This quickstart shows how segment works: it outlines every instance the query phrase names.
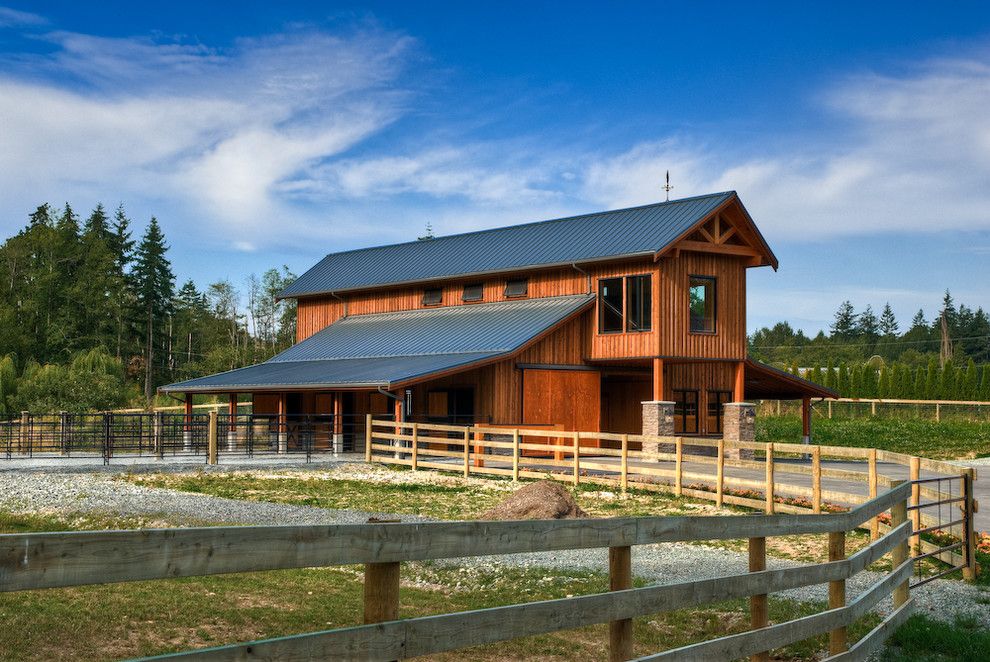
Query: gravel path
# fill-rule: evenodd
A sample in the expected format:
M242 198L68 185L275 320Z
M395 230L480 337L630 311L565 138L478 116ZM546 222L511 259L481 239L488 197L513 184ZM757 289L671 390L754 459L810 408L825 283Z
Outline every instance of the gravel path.
M49 472L0 472L0 508L17 512L43 512L64 514L103 513L120 516L159 517L177 523L294 524L364 523L370 517L386 518L399 516L385 512L374 513L236 500L140 486L118 480L107 474ZM634 572L639 577L656 583L673 583L747 572L747 559L745 554L699 545L671 543L634 547ZM986 604L990 597L990 588L975 586L956 581L934 581L913 592L919 611L941 620L952 621L956 614L972 615L990 629L990 611ZM607 549L595 549L450 560L468 571L511 565L559 570L576 569L607 571ZM864 572L849 581L847 588L849 600L882 577L879 573ZM782 594L802 601L827 599L827 586L813 586L786 592ZM800 563L772 558L767 560L770 568L794 567ZM401 515L403 521L426 519L410 515ZM885 612L891 608L888 601L880 607Z

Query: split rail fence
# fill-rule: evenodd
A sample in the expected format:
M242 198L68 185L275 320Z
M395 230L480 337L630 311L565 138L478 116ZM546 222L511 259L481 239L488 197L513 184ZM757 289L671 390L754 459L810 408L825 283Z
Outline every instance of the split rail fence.
M909 584L914 560L907 554L912 527L907 514L914 484L901 483L846 512L817 515L700 516L562 520L399 523L317 526L279 526L9 534L0 536L0 591L16 591L293 568L364 564L364 625L161 656L155 659L204 660L340 659L355 660L397 660L598 624L609 623L609 660L635 659L632 618L729 599L749 598L752 629L637 658L641 660L766 659L769 650L828 633L830 660L866 660L913 610ZM400 580L402 562L593 548L609 548L610 592L461 612L401 619ZM695 581L633 588L631 547L651 543L749 538L750 565L748 573ZM766 570L766 539L773 536L829 534L829 562L782 569ZM822 583L829 583L828 609L810 616L769 624L767 594ZM845 533L885 513L889 514L890 528L867 547L846 556ZM850 647L846 629L891 595L894 610L869 633ZM887 555L893 569L850 600L846 600L846 581Z
M689 437L656 437L614 433L478 426L456 426L374 419L367 417L366 461L460 473L464 476L491 475L513 478L549 478L578 485L582 483L606 486L623 492L632 487L760 510L766 513L813 514L864 504L900 479L909 479L913 485L909 507L912 523L911 554L916 558L934 558L945 564L936 577L959 571L967 578L975 578L977 534L974 524L976 505L973 488L976 471L946 462L875 449L782 443L736 442L720 439ZM879 517L863 524L875 541L890 526L885 518ZM841 460L842 468L823 466L823 460ZM657 453L633 447L658 448Z

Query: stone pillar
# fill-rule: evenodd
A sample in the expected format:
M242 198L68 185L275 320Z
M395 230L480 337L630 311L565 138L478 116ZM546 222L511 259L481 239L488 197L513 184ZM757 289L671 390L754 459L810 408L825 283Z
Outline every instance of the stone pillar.
M723 438L727 441L755 442L755 404L740 402L731 402L723 405ZM753 459L753 450L726 449L724 456L735 459Z
M674 409L675 403L670 401L647 401L642 403L642 432L643 436L667 437L674 437ZM657 442L643 441L643 451L648 453L667 452L673 452L673 443L662 444Z

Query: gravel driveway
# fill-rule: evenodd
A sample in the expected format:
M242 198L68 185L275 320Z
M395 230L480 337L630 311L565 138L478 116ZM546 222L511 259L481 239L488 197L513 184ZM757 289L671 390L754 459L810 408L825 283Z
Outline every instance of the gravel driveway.
M363 523L370 517L401 517L402 521L425 520L416 516L321 508L236 500L141 486L118 480L107 474L9 471L0 473L0 509L18 512L42 512L68 514L87 512L121 516L160 517L177 523L295 524ZM747 572L747 559L745 554L698 545L671 543L635 547L633 561L635 575L655 583L673 583ZM985 603L990 600L990 589L953 581L937 580L914 591L920 612L950 622L956 614L972 615L990 629L990 610ZM607 571L607 549L596 549L451 560L467 570L487 568L500 564L557 569L585 569ZM788 591L782 594L800 600L827 600L827 586L821 585ZM878 573L865 572L848 581L847 591L850 599L881 577ZM791 567L800 563L772 558L767 560L770 568ZM887 611L891 605L885 603L880 610Z

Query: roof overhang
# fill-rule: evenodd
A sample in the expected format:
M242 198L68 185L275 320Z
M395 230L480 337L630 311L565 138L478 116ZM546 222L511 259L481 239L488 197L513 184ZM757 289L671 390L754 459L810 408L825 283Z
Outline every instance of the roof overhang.
M746 358L744 371L745 387L745 398L751 399L792 400L807 398L839 398L839 393L818 384L765 364Z

